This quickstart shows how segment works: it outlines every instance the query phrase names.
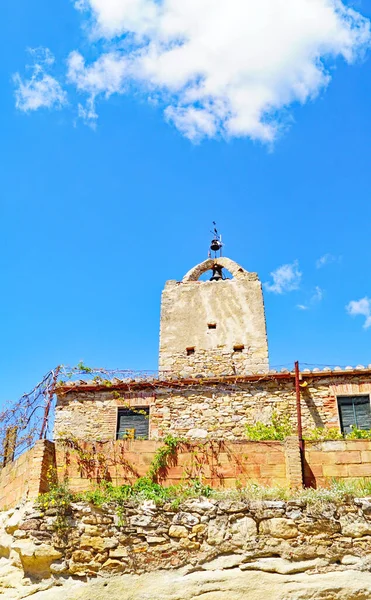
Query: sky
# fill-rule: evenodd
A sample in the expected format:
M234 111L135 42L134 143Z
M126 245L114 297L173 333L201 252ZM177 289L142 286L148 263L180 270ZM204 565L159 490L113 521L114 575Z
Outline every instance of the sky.
M36 0L2 1L0 9L0 144L1 288L0 402L18 398L58 364L75 365L81 360L88 366L140 370L157 369L160 298L166 279L181 279L189 269L207 257L213 220L223 235L225 255L258 274L263 284L271 367L293 364L354 365L371 363L371 254L369 248L371 208L371 51L371 0L186 0Z

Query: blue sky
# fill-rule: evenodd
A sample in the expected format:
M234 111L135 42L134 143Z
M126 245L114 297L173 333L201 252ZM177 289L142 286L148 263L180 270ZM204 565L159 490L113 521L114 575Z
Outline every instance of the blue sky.
M32 388L48 370L59 364L75 365L80 359L92 367L154 369L157 365L160 295L166 279L180 279L189 268L206 258L212 221L216 220L225 240L225 253L266 282L265 299L271 366L293 362L352 365L371 363L370 273L371 163L371 82L368 20L371 16L371 1L353 2L352 25L348 30L349 13L335 13L330 0L313 0L315 27L310 26L304 0L296 0L304 11L292 17L293 1L279 2L281 17L262 24L254 0L221 3L225 10L211 27L209 0L193 4L195 14L175 13L179 23L173 32L165 1L155 4L150 0L93 0L75 6L67 0L4 1L1 7L0 117L1 195L1 400L13 399ZM202 24L204 56L200 51L194 24ZM267 28L264 44L250 36L259 27ZM179 64L168 56L174 45L182 51ZM236 22L242 23L238 45L231 33ZM152 14L160 5L163 15ZM274 1L264 0L266 10ZM239 14L249 6L251 14ZM221 38L223 45L213 54ZM282 54L278 62L276 44Z

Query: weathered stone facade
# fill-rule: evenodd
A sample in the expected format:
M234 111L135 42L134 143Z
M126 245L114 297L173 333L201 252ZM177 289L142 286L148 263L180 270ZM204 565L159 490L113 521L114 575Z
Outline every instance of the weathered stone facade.
M263 373L268 371L268 350L264 306L261 284L256 273L249 273L230 259L220 258L214 260L210 259L192 269L180 282L168 281L163 292L161 310L159 370L161 378L172 378L198 376L204 377L234 375L244 375L252 373ZM228 269L234 278L217 281L198 281L199 277L205 272L213 268L215 264Z
M256 274L248 272L228 258L208 259L187 273L181 282L168 281L162 296L160 333L159 379L103 382L99 377L95 381L67 382L59 386L55 420L55 438L75 437L89 441L102 441L116 439L119 418L124 420L123 431L130 431L123 408L149 411L149 429L146 422L144 429L150 440L160 439L169 434L196 439L213 439L229 441L245 439L246 424L271 421L273 412L290 417L294 432L297 427L297 398L295 386L295 373L268 371L268 352L264 306L261 284ZM307 369L299 373L303 431L307 432L316 427L332 427L340 429L338 397L371 395L371 367L352 369ZM229 270L233 279L219 279L215 281L199 281L200 276L216 266Z
M149 407L149 439L160 439L169 433L194 438L233 440L245 440L245 426L259 421L269 422L273 412L290 416L294 430L297 425L295 381L293 373L270 373L259 376L194 380L138 382L113 384L109 387L98 383L68 384L59 388L55 419L55 439L68 436L89 440L115 440L118 408L128 406L135 408ZM301 401L303 428L305 433L314 428L327 426L340 429L337 397L347 395L354 396L371 393L371 369L345 371L301 372Z

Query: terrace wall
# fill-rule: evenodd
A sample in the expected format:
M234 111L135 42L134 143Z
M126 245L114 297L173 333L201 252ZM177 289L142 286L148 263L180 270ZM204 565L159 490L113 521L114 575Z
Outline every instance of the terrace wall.
M24 499L36 499L39 493L47 492L48 486L47 474L49 467L55 464L54 444L46 440L42 440L37 442L34 447L24 453L18 458L4 467L0 472L0 510L4 510L17 504Z
M165 485L179 484L196 478L215 488L233 488L254 482L261 485L297 488L303 484L308 487L327 487L333 479L341 480L371 478L371 440L347 440L320 442L305 442L303 476L297 437L293 436L282 442L275 441L259 442L232 442L212 441L181 444L166 470L160 472L160 482ZM67 442L40 441L31 449L0 471L0 511L15 506L24 499L36 499L39 493L47 492L49 484L47 474L50 467L56 466L59 482L68 479L69 488L76 492L91 489L104 480L119 485L132 482L147 474L156 452L164 444L159 441L134 440L101 442L94 443L81 440Z
M354 479L371 478L371 440L335 440L337 441L315 442L305 442L304 480L304 484L309 487L326 487L333 479L344 480Z
M290 439L285 443L273 441L265 442L208 442L181 444L174 457L170 458L168 468L159 473L161 482L165 485L179 484L196 478L213 487L232 488L253 481L268 486L293 486L301 484L301 473L296 473L294 463L298 463L297 439ZM102 480L109 480L116 486L131 482L147 474L156 452L164 443L156 441L132 440L91 443L75 439L72 444L56 442L56 461L59 480L67 478L72 491L80 491L92 488Z

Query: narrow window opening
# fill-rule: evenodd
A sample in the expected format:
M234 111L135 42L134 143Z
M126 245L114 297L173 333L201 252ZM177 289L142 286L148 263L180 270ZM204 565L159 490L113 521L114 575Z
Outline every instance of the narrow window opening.
M190 356L195 354L195 349L194 347L190 347L186 349L187 355L188 356Z
M149 435L149 407L135 407L135 409L129 409L127 408L118 410L118 416L116 436L117 439L148 439Z
M235 345L234 348L234 352L238 352L242 353L244 349L244 345Z
M338 397L338 403L340 422L342 433L345 434L351 433L353 427L364 430L371 430L371 414L370 399L368 395L364 396L358 396Z
M216 323L209 323L208 325L208 329L211 330L215 330L216 328Z

